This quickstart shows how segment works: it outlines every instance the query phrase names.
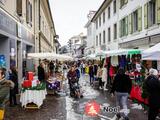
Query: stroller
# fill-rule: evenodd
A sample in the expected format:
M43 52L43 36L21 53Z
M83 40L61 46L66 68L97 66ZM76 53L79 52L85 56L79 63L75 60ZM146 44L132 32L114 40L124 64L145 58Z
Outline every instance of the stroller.
M78 85L77 79L75 80L70 80L70 96L76 98L81 98L82 96L79 84Z

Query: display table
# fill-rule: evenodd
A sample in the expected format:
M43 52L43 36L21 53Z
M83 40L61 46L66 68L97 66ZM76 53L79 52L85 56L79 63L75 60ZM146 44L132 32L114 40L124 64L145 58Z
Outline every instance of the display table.
M20 101L22 105L22 107L25 107L26 108L28 103L35 103L33 104L37 105L38 108L40 108L40 107L43 103L43 101L46 97L47 91L46 93L46 89L42 90L26 90L23 92L21 92Z

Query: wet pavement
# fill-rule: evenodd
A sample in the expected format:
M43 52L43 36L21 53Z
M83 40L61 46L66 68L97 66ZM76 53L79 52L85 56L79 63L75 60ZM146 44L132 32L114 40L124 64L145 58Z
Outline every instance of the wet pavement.
M115 98L111 98L107 91L92 89L94 88L89 85L89 80L85 79L85 77L80 78L80 83L82 87L83 96L85 97L78 99L70 98L69 93L67 86L65 90L66 92L66 96L59 96L47 95L46 99L43 104L41 108L38 110L34 110L22 109L20 105L16 107L11 107L7 106L6 109L5 116L5 120L53 120L107 120L106 117L109 120L114 120L115 113L108 113L103 110L104 105L105 106L109 106L114 107L115 105ZM86 103L87 103L92 100L94 100L97 102L101 105L101 111L100 113L101 117L90 117L85 115L84 110ZM143 111L141 107L137 105L130 102L130 112L129 116L130 120L147 120L147 116Z

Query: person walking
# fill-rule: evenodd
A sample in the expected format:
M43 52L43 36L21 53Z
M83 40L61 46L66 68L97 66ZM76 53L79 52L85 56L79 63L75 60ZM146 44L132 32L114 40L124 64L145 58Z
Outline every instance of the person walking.
M102 82L104 83L103 90L106 91L109 89L106 89L107 85L107 69L105 65L102 69L103 70L102 77Z
M80 73L80 69L79 71L78 67L77 65L75 70L77 75L77 82L79 85Z
M49 64L50 76L53 76L54 69L55 67L53 62L52 60Z
M116 98L116 105L120 107L120 108L124 110L123 115L120 113L117 114L117 117L120 118L121 118L121 114L123 116L125 120L129 120L128 115L129 112L128 111L127 103L128 97L131 91L132 86L132 82L129 77L129 76L125 74L125 70L123 68L119 68L119 69L114 79L111 91L112 95L113 96L115 92Z
M102 76L103 70L102 69L102 65L99 65L97 73L97 78L99 82L99 89L102 89L103 87Z
M45 80L45 72L43 63L40 63L39 67L38 65L38 80L42 82L46 81Z
M18 93L18 73L16 69L16 67L11 67L11 70L9 74L9 80L11 80L14 84L14 88L12 89L10 89L10 105L12 108L13 105L17 105L16 93L17 95Z
M151 68L149 71L149 75L146 79L144 83L144 88L148 94L149 109L148 116L148 120L155 120L159 112L160 106L160 82L158 78L158 71L155 69Z
M90 85L93 84L94 77L94 73L92 64L90 62L89 69L89 73L90 81Z
M8 80L5 79L5 74L6 72L4 68L0 68L0 109L4 109L5 107L5 103L8 99L10 91L10 87L11 88L13 89L14 87L14 83L12 81Z
M67 75L69 87L70 89L70 95L73 96L71 95L72 91L72 85L71 87L72 83L78 82L77 81L77 75L75 69L75 68L76 67L72 66L69 71Z

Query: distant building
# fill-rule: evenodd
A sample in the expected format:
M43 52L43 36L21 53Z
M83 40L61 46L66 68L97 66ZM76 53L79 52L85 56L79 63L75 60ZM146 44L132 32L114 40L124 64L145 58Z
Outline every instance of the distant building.
M69 51L72 56L80 58L79 57L85 56L84 55L84 50L86 46L86 37L87 36L83 35L83 33L78 34L80 35L76 35L70 38L68 42L68 45L70 50Z

